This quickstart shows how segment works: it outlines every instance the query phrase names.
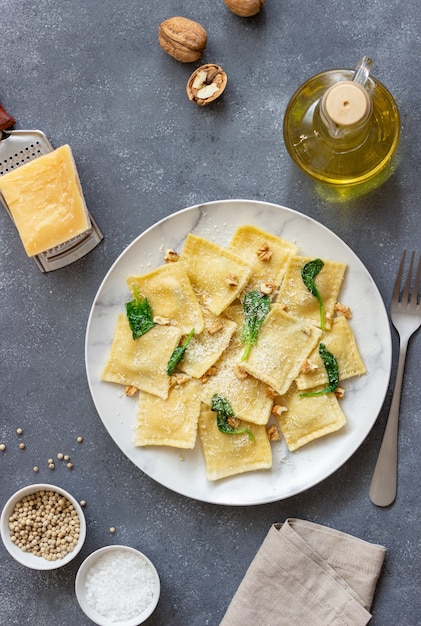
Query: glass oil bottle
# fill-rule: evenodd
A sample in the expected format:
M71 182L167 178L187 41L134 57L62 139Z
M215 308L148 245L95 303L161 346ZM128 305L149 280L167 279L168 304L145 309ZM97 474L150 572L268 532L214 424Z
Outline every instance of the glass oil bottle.
M363 183L379 174L390 162L396 150L400 135L400 120L397 106L389 91L377 80L370 76L371 58L363 57L355 70L340 69L323 72L311 78L298 89L292 97L285 112L283 129L285 145L292 159L299 168L311 177L321 182L341 186Z

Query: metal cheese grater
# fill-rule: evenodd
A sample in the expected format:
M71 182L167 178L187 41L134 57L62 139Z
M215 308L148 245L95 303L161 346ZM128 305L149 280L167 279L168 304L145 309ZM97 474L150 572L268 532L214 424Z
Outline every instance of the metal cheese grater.
M52 151L53 147L43 132L36 130L6 130L14 125L15 119L4 110L0 104L0 176L24 164ZM89 212L91 224L91 229L58 246L52 248L33 257L39 268L43 272L47 272L61 268L79 259L92 250L103 239L103 235ZM13 221L11 214L3 197L0 192L0 200Z

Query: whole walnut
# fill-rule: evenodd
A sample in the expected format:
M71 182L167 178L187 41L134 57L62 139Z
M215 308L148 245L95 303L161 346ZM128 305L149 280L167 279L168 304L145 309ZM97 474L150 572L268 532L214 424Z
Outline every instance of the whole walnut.
M205 50L207 42L207 32L200 24L187 18L177 16L166 20L160 24L158 31L158 41L162 48L171 56L177 60L185 63L197 61Z
M257 14L261 9L265 3L266 0L224 0L225 4L231 11L237 15L244 17L249 17Z

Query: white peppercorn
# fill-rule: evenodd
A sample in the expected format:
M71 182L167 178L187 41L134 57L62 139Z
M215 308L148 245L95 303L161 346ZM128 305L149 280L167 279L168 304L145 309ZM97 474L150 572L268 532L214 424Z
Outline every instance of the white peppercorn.
M80 524L78 515L72 504L58 492L42 490L24 497L15 506L9 521L10 538L23 552L30 552L47 560L52 561L63 558L74 549L78 542L80 531Z

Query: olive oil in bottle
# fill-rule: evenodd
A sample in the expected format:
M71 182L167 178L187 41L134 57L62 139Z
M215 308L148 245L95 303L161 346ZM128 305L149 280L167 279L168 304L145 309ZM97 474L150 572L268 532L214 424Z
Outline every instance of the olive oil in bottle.
M285 145L292 159L299 168L316 180L333 185L349 186L365 182L380 173L389 163L398 145L400 133L400 119L396 103L387 89L378 81L369 75L371 60L365 56L354 71L342 69L323 72L310 79L295 92L286 109L283 128Z

